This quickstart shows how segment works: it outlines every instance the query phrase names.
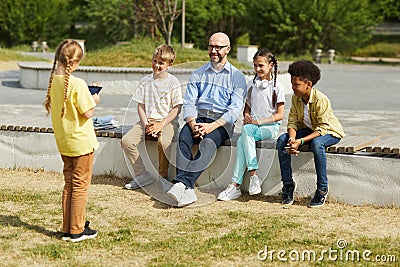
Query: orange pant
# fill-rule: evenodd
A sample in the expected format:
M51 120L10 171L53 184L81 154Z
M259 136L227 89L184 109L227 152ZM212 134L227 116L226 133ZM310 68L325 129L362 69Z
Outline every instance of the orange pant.
M93 166L94 152L88 154L76 157L72 157L62 156L64 166L63 170L65 183L62 196L63 220L63 233L78 234L84 231L85 217L85 211L88 193L88 188L91 182Z

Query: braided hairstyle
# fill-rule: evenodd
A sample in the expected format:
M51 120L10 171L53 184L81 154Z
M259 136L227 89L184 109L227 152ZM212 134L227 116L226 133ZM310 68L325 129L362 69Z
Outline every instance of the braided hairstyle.
M70 39L66 39L59 44L56 50L48 86L47 91L46 98L43 105L47 112L47 115L49 115L51 108L51 101L50 94L54 73L56 69L60 68L64 68L64 98L62 110L61 117L64 117L67 99L68 93L69 79L71 72L72 67L75 62L79 62L83 57L83 50L77 41Z
M263 49L258 50L253 57L253 61L256 57L263 57L267 58L268 63L273 63L274 67L274 71L273 75L274 81L274 87L276 87L276 82L278 70L278 61L274 54L268 49L267 48L263 48ZM256 80L257 76L257 74L256 73L254 79L253 77L253 82Z

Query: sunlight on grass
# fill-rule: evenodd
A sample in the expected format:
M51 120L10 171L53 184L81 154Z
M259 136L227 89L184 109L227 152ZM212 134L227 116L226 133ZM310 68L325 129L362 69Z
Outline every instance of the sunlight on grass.
M110 46L94 51L88 51L82 61L81 65L94 66L128 67L140 67L151 68L151 62L153 53L156 47L163 43L149 38L138 40L133 40L127 44ZM173 47L176 53L176 59L173 68L196 68L209 61L208 53L207 50L201 50L196 48L190 49L183 49L180 44L172 44ZM247 64L239 63L234 56L229 56L229 60L237 67L243 69L247 69L251 68Z
M14 50L7 49L1 48L0 51L0 61L46 61L45 59L41 59L41 58L23 55L20 53Z
M392 43L377 43L375 44L366 46L366 47L358 49L354 52L354 56L371 57L384 57L393 58L400 57L400 44Z
M123 190L118 177L93 177L97 184L92 184L89 191L87 218L92 222L91 226L99 231L98 238L75 244L60 240L61 216L61 194L63 183L61 174L42 172L37 173L27 170L0 170L0 239L0 261L7 266L29 266L33 265L50 266L259 266L263 264L278 266L283 263L276 258L272 261L268 259L262 261L257 258L259 252L267 248L276 252L284 249L288 254L290 251L315 250L318 256L323 250L334 249L338 250L337 240L346 240L347 244L344 249L361 251L370 250L376 255L400 255L400 230L397 223L400 215L400 208L353 207L334 203L327 203L322 210L309 209L301 201L288 209L283 209L279 203L266 201L262 196L255 198L244 195L238 201L224 202L216 202L202 207L177 209L159 205L142 191ZM325 258L323 262L311 261L297 262L297 266L345 266L347 262ZM368 261L351 262L359 266L368 266Z

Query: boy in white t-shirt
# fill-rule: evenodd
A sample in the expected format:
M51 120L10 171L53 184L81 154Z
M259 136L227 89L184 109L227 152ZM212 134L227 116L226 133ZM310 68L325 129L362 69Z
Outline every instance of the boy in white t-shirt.
M279 131L279 127L284 114L284 107L285 99L283 86L276 81L277 75L277 60L273 53L267 49L260 49L253 57L254 70L256 74L255 78L249 82L247 98L244 110L244 124L242 128L242 133L237 142L237 149L236 160L233 174L232 181L224 191L219 194L218 199L225 201L236 199L241 196L240 186L242 183L246 167L249 172L250 176L249 194L253 195L261 193L261 181L256 172L258 168L258 163L256 153L256 142L262 140L275 138Z
M152 64L153 73L144 77L139 83L138 88L133 97L138 103L137 109L140 121L126 134L122 137L122 147L134 170L134 177L131 182L125 185L125 189L136 189L153 183L153 179L147 171L144 165L138 149L139 144L146 140L158 140L159 175L167 179L168 173L170 150L170 146L175 135L179 127L177 120L183 102L182 97L180 81L166 70L172 66L176 56L172 47L168 45L160 45L156 49L153 55Z

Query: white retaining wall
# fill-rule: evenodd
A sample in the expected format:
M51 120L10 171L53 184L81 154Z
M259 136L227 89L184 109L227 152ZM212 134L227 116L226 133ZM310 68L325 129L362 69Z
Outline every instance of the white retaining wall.
M355 205L400 206L400 168L399 159L371 157L352 155L328 154L328 164L327 169L330 186L330 198L340 202ZM23 167L35 169L42 169L62 173L62 162L56 146L53 134L15 131L0 131L0 168L7 168ZM98 137L100 148L95 152L94 175L111 174L121 177L131 176L124 157L120 144L121 139L115 138ZM224 189L230 181L235 159L236 147L222 146L217 152L216 159L203 173L197 182L198 186ZM272 149L258 149L258 155L261 162L258 172L260 177L265 179L262 188L262 194L269 195L276 195L281 191L280 172L276 151ZM293 163L294 179L298 182L297 196L311 196L315 190L316 177L312 153L302 152L299 157L293 157ZM147 147L149 158L144 160L147 167L153 175L156 175L157 158L156 153L156 142L148 142ZM244 181L243 188L247 190L248 182L248 175ZM174 176L174 168L170 168L170 177Z
M74 73L74 75L83 79L89 84L94 83L99 83L104 87L100 94L127 95L133 95L136 89L138 83L144 75L152 73L151 68L133 68L111 67L80 66ZM17 62L20 69L19 74L19 78L20 84L23 88L47 90L49 78L51 70L51 64L44 62ZM171 67L168 71L179 79L184 87L188 81L190 74L195 69L185 68ZM284 87L287 93L291 92L290 75L285 72L279 73L278 80ZM252 79L254 75L252 70L247 70L242 72L246 75L248 79Z

